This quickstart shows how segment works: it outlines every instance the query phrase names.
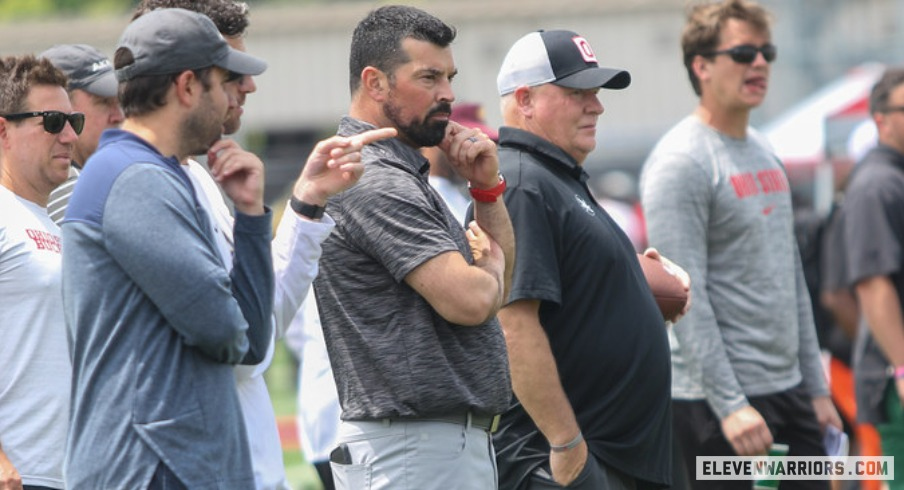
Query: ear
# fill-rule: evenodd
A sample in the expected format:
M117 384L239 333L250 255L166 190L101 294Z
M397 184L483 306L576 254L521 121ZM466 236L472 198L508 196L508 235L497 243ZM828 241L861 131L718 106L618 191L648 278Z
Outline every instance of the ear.
M884 136L883 134L886 130L887 115L880 112L872 114L872 118L876 127L877 133L880 138Z
M530 117L533 112L534 95L531 88L527 86L518 86L513 93L514 100L519 112L526 117Z
M367 66L362 70L361 77L361 90L365 91L370 98L378 102L384 101L389 89L389 83L388 76L380 70L371 66Z
M202 91L203 87L193 71L189 70L185 70L177 76L173 84L175 92L175 97L179 104L187 106L193 105L195 97Z
M710 63L707 62L707 59L700 55L695 55L693 61L692 59L691 67L694 73L702 85L702 82L709 79L709 69Z
M4 149L8 148L9 136L8 129L10 123L4 118L0 117L0 148Z

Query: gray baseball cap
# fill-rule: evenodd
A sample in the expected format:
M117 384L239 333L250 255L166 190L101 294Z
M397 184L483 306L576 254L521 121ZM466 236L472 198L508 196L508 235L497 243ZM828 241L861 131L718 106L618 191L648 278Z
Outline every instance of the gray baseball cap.
M57 68L66 74L69 80L68 86L69 90L80 89L101 97L117 97L118 84L113 71L113 67L109 59L94 47L84 44L62 44L53 46L38 56L42 58L46 58Z
M128 24L120 39L117 48L129 48L134 58L134 63L115 69L116 77L120 82L143 76L166 75L215 66L244 75L259 75L266 70L267 64L261 59L231 48L210 19L203 14L179 8L155 9Z

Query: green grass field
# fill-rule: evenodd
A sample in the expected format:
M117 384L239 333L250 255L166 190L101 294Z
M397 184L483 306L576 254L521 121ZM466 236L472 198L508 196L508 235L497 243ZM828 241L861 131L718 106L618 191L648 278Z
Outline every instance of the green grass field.
M296 410L296 364L282 341L278 341L276 346L273 363L266 373L265 377L277 417L289 416L294 417ZM300 450L285 450L284 455L284 461L287 477L294 490L323 490L315 469L310 464L306 462Z

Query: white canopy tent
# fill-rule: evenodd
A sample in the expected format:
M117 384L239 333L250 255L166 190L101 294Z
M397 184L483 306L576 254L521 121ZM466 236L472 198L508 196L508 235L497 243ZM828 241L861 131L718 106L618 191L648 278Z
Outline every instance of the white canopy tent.
M761 128L776 152L786 166L799 165L816 165L825 161L827 146L826 121L832 118L843 117L867 117L869 92L884 70L884 65L877 63L869 63L855 67L842 77L819 90Z
M822 213L828 212L834 192L835 183L833 162L841 156L850 164L847 142L856 127L868 117L868 101L870 91L885 69L884 65L877 63L866 63L852 69L842 77L819 90L760 128L790 173L800 170L812 172L812 203L815 211Z

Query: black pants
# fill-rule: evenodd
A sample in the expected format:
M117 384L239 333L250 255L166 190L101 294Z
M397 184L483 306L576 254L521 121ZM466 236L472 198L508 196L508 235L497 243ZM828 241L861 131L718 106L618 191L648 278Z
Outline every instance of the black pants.
M691 487L695 490L750 490L752 482L741 480L696 480L696 456L737 456L721 430L721 423L705 400L673 400L673 427L680 446ZM798 387L781 393L758 397L748 397L751 406L759 412L766 422L776 442L789 445L789 456L825 456L822 434L813 410L810 396ZM829 490L829 481L786 480L781 482L781 490Z
M587 462L581 472L567 488L577 490L634 490L636 486L635 479L597 460L592 454L588 454ZM566 488L561 486L553 480L548 470L548 464L536 469L531 476L527 488L531 490L549 490Z
M321 462L312 463L316 470L325 490L335 490L335 486L331 469L329 461L321 461Z
M160 462L157 467L155 472L149 485L147 490L188 490L187 488L169 468L162 462Z

